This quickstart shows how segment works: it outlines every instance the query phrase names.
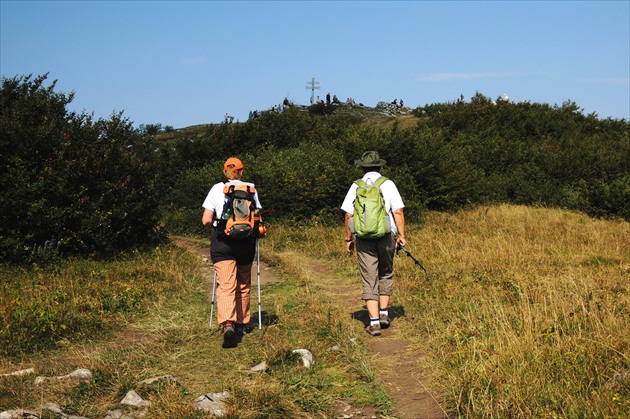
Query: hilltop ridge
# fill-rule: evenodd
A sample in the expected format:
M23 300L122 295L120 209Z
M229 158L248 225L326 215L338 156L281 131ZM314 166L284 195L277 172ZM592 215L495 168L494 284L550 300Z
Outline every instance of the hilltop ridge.
M350 106L344 103L328 105L329 112L322 117L334 115L347 118L358 124L366 124L372 126L386 126L396 121L404 128L415 125L419 118L413 114L413 108L403 106L399 106L386 102L380 102L374 107L366 106L362 104ZM199 136L205 134L208 128L218 125L224 125L225 121L218 123L212 123L198 124L174 129L166 131L162 131L156 135L156 139L161 140L175 140L181 138L186 138ZM302 105L291 105L291 108L299 110L303 112L310 112L316 114L322 114L323 103L310 106ZM234 122L227 124L241 124L250 122L256 118L251 118L246 121L240 121ZM273 113L273 107L260 113L262 114Z

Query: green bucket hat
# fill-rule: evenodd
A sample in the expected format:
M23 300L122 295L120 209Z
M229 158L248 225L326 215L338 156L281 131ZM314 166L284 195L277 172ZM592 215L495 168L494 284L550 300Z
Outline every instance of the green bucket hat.
M385 160L380 158L377 151L366 151L361 157L360 159L355 160L355 164L361 167L380 167L386 164Z

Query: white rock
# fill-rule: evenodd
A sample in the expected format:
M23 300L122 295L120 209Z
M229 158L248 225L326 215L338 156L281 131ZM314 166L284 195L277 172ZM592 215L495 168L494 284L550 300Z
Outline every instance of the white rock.
M35 384L38 385L50 380L62 380L70 378L84 379L88 379L92 378L92 372L87 369L78 369L68 374L63 376L51 377L46 377L38 376L35 380Z
M31 418L35 419L40 417L38 414L21 409L16 410L10 410L4 411L0 413L0 419L24 419Z
M253 367L252 367L250 371L254 372L258 372L266 370L267 366L266 361L263 361L257 365Z
M123 404L138 407L144 407L148 406L148 402L142 399L135 391L131 390L126 394L126 395L120 402L120 404Z
M195 399L193 402L197 409L213 413L215 416L220 417L224 416L226 414L225 409L225 404L223 400L229 397L229 393L225 391L221 393L212 393L206 394Z
M52 403L48 403L43 407L46 409L59 414L63 414L63 412L61 408L58 404Z
M305 349L297 349L292 351L293 353L297 353L301 355L303 364L306 368L310 368L310 367L313 363L313 356L311 352L309 350Z
M83 369L78 369L74 371L67 375L67 377L73 378L88 379L92 378L92 374L90 370L81 368ZM63 377L58 377L61 378L65 378L65 376Z
M34 368L27 368L29 369L25 369L9 373L1 374L0 376L21 376L34 373Z

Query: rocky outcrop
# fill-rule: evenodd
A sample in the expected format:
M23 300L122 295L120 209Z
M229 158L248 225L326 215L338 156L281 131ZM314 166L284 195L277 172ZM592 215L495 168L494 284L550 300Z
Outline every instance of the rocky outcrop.
M385 102L381 101L376 105L376 109L388 116L405 115L410 114L412 110L409 108L402 106L398 104Z

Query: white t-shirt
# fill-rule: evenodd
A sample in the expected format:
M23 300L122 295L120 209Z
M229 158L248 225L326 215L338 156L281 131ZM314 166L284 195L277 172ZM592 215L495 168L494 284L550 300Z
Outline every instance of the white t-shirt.
M223 191L225 183L221 182L214 185L210 190L202 205L206 209L214 211L214 218L213 225L216 227L217 218L220 217L223 212L223 208L225 200L225 196ZM260 203L257 190L254 196L254 198L257 210L262 208ZM236 180L232 180L227 183L240 184L247 184L253 186L253 184Z
M386 210L390 219L392 231L396 235L397 230L392 212L405 207L401 196L394 182L388 179L380 185L380 187L385 203ZM356 197L356 192L358 188L357 184L353 182L342 204L341 209L346 212L352 215L354 212L354 201ZM377 172L373 171L365 174L362 178L363 181L369 184L373 184L381 175Z

